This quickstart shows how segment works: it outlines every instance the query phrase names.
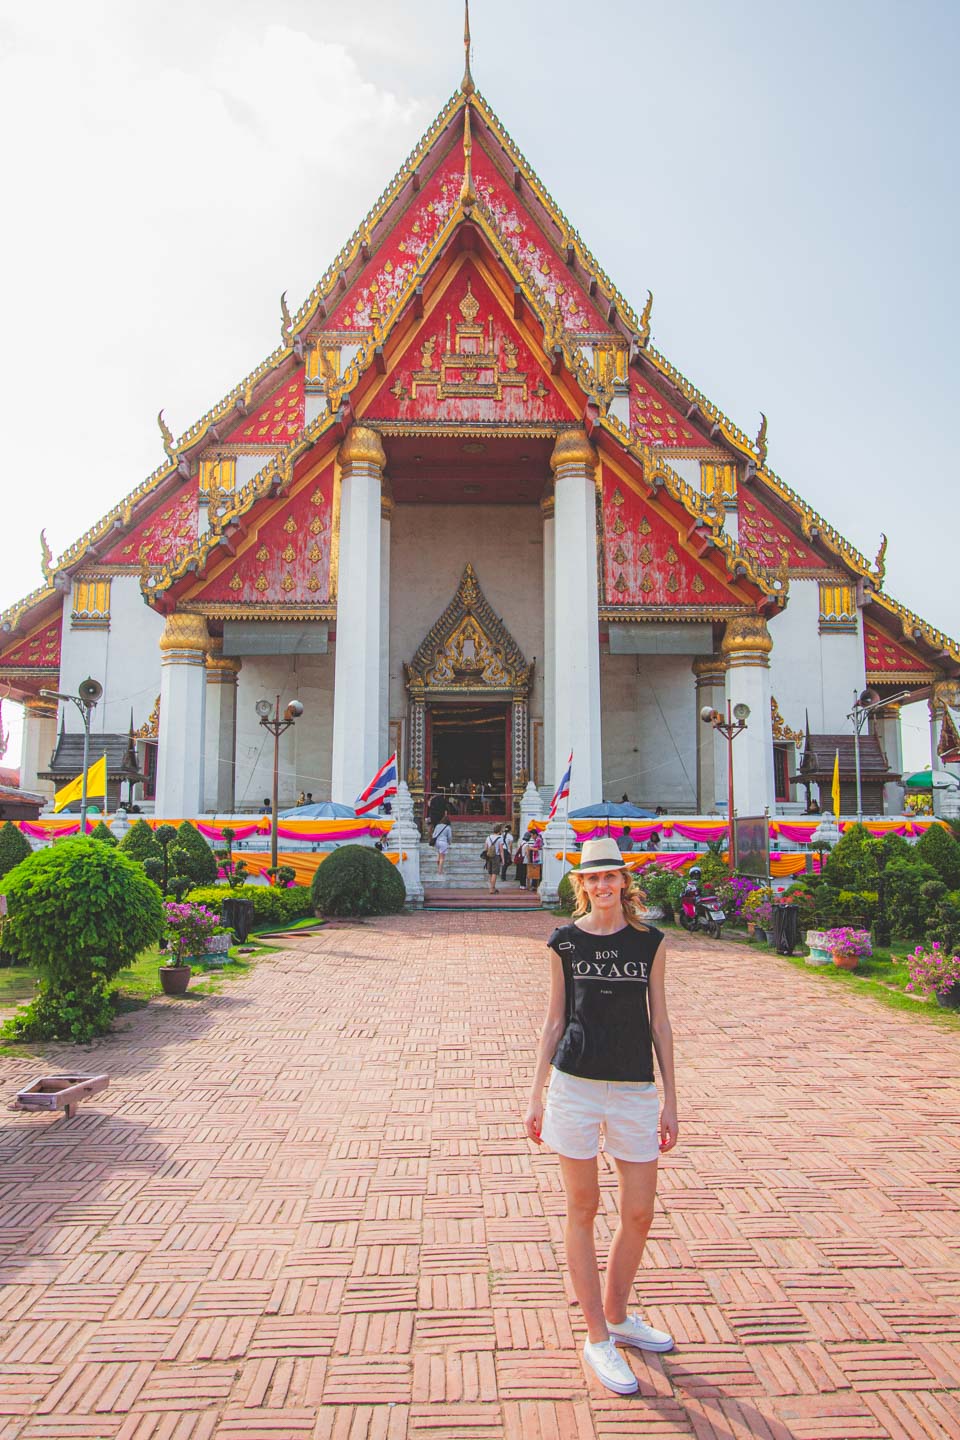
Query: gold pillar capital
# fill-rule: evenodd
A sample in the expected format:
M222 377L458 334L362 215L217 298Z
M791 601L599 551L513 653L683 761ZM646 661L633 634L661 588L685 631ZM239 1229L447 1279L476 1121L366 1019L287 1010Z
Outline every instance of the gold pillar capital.
M721 650L729 665L747 664L767 665L773 642L764 618L756 613L733 617L727 621L721 646Z
M167 617L165 628L159 643L160 648L164 655L177 651L192 651L204 653L210 648L211 638L208 631L206 620L203 616L191 613L175 612Z
M23 702L23 706L26 713L39 719L46 718L55 718L57 714L57 701L43 697L26 697Z
M696 681L697 689L723 685L727 664L725 657L721 656L697 656L692 663L692 668Z
M369 427L355 423L350 427L339 449L338 458L342 471L349 471L360 465L372 467L382 472L386 465L386 456L379 432Z
M598 463L597 453L583 429L562 430L558 435L549 463L555 477L563 470L574 469L586 471L592 478Z

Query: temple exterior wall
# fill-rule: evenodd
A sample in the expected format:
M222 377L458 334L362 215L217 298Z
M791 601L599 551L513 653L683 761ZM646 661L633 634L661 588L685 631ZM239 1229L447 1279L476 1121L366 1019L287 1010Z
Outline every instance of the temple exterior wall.
M850 723L847 719L855 691L858 695L865 686L865 661L860 613L856 632L819 632L819 589L817 580L791 579L788 605L782 612L770 620L769 627L774 646L771 656L771 689L786 723L794 729L805 729L805 713L809 711L810 728L815 733L848 732Z
M62 655L59 687L64 693L77 694L77 686L90 675L104 686L104 697L92 715L91 732L126 733L132 708L135 728L146 722L160 689L160 660L159 641L164 629L164 618L145 605L137 576L114 576L111 583L109 629L75 627L71 626L72 595L64 598ZM66 728L70 732L81 729L80 717L73 706L65 707Z
M279 739L279 796L281 809L295 806L300 790L311 791L315 801L330 799L333 704L334 653L324 655L269 657L245 657L238 679L236 761L236 806L257 808L272 792L273 738L260 724L254 708L258 699L265 698L274 704L278 693L282 709L290 699L298 699L304 704L304 716Z
M488 601L515 638L529 663L536 659L530 710L531 720L543 719L542 663L544 652L543 549L542 522L538 506L401 505L394 507L391 527L389 708L391 721L406 717L407 703L403 668L456 593L465 565L471 562Z
M661 804L666 810L693 812L697 811L696 690L689 655L615 655L600 651L602 731L603 799L618 800L625 791L632 802L650 810Z

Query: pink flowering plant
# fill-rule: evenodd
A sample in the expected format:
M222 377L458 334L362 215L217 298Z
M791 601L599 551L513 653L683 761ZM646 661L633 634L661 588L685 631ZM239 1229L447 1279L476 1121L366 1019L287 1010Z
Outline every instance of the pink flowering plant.
M172 957L171 963L178 965L186 964L190 956L204 954L209 940L220 927L220 918L217 913L203 905L186 902L168 902L164 904L165 920L165 931Z
M872 953L871 937L868 931L851 927L836 927L825 932L825 947L832 953L846 957L859 959L871 957Z
M936 994L945 995L954 984L960 983L960 955L950 955L937 940L928 949L919 944L907 960L910 979L904 988L910 992L916 991L927 996Z

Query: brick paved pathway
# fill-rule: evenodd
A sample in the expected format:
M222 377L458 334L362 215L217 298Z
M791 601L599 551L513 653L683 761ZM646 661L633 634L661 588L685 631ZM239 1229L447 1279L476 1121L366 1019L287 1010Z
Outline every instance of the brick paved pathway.
M71 1123L3 1113L0 1136L0 1440L247 1440L313 1436L328 1440L500 1440L695 1436L699 1440L870 1440L960 1436L960 1305L960 1046L956 1035L833 991L780 961L675 937L670 985L681 1076L681 1148L662 1166L661 1206L639 1287L644 1309L679 1340L672 1357L630 1356L641 1381L640 1396L619 1400L583 1374L578 1352L584 1333L563 1274L562 1199L556 1162L524 1141L518 1126L544 994L546 916L404 916L301 939L213 999L157 1003L83 1061L111 1068L112 1089ZM3 1095L36 1067L0 1058ZM604 1170L605 1215L612 1214L611 1174Z

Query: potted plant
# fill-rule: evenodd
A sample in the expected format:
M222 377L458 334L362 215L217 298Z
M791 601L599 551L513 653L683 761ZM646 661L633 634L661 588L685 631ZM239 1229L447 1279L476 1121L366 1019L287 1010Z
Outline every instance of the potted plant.
M846 926L829 929L824 934L825 945L832 957L834 964L849 970L856 969L860 959L872 956L872 947L869 932L851 927Z
M204 953L208 942L220 925L219 915L205 906L186 902L168 902L164 905L165 931L172 962L159 968L160 981L164 994L181 995L186 992L192 972L190 958Z
M771 887L761 886L751 891L743 902L742 913L747 925L748 934L753 934L760 940L765 942L772 923L773 907L773 893Z
M905 988L909 992L918 991L927 996L933 996L938 1004L947 1008L960 1008L960 955L951 955L935 940L928 948L919 944L908 960L910 978Z

